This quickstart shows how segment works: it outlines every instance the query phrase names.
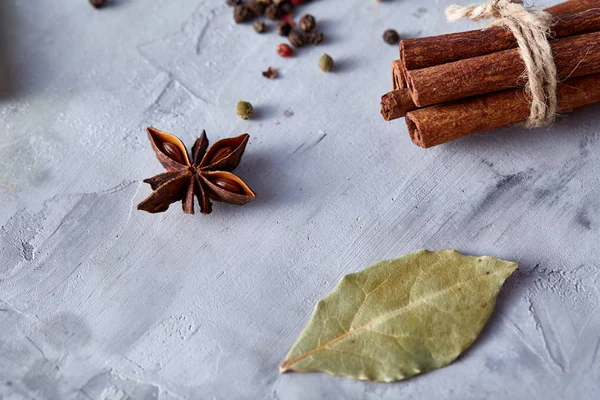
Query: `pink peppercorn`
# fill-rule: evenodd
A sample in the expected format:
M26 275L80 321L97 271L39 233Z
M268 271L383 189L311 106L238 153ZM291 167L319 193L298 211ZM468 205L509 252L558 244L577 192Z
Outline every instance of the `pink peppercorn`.
M282 57L290 57L293 55L294 51L288 44L282 43L277 46L277 54Z
M295 23L293 19L293 15L291 14L284 14L280 19L280 21L285 22L286 22L292 26L292 27L295 26Z

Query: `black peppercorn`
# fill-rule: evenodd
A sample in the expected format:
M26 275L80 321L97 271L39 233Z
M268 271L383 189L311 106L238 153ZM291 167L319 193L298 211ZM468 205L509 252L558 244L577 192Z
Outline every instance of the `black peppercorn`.
M294 29L289 33L288 38L289 42L295 47L300 47L304 46L305 42L305 36L303 32L299 30L295 29Z
M248 22L254 18L254 14L253 13L249 8L244 5L239 5L234 8L233 17L235 22L238 23Z
M314 30L312 31L311 31L306 34L307 42L316 45L320 44L323 41L324 37L323 33L322 33L318 31Z
M226 0L226 4L230 6L234 6L241 5L243 2L243 0Z
M286 21L282 21L278 24L277 28L277 32L280 36L284 36L284 37L289 35L292 29L292 25L288 22Z
M263 16L266 8L266 5L256 0L251 0L245 5L257 16Z
M265 17L272 20L277 20L282 16L281 12L279 8L276 4L273 3L268 6L265 10Z
M294 6L290 1L285 0L278 3L278 7L282 15L290 14L293 12Z
M306 14L301 17L299 21L299 28L305 32L311 31L316 25L316 22L315 17L309 14Z
M89 0L90 4L96 8L101 8L106 5L106 0Z
M262 33L265 31L266 27L265 23L262 21L255 21L253 25L253 27L254 31L258 33Z
M396 31L392 29L389 29L384 32L383 37L384 41L389 44L393 45L398 43L400 39L399 35Z

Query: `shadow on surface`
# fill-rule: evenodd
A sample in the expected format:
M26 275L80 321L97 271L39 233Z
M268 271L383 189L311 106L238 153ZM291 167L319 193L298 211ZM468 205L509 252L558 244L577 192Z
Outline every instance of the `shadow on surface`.
M336 31L335 26L345 23L339 20L337 21L328 18L318 19L318 25L316 29L322 33L323 33L323 40L317 47L321 45L326 45L336 43L342 41L342 37Z
M524 298L525 293L533 284L537 276L535 272L538 265L531 265L531 262L518 260L510 260L517 262L519 266L517 270L506 280L498 295L494 309L488 321L472 345L459 356L456 361L469 357L471 352L477 347L486 345L488 341L494 338L494 332L500 331L503 318L512 313L513 309L517 307L519 300Z
M508 127L469 136L444 145L450 150L465 152L478 152L492 148L497 150L510 149L513 153L516 146L523 154L539 151L540 146L555 142L559 145L562 141L572 140L578 143L589 142L591 137L598 135L598 129L594 127L600 123L600 103L559 115L551 128L528 129L518 126ZM565 139L569 131L578 132Z
M418 38L422 36L423 31L421 30L412 30L408 31L401 31L400 34L401 38L404 39L409 39Z
M105 8L118 6L123 4L129 0L107 0L107 2L105 6L104 6Z
M358 59L351 56L346 57L335 59L335 66L331 73L346 73L351 72L357 69L359 65Z
M15 6L14 2L4 1L0 3L0 100L15 94L18 92L18 85L16 73L18 69L17 61L16 60L19 52L20 42L19 44L18 26Z
M257 199L249 203L244 207L267 207L276 200L277 195L275 185L269 183L268 180L269 171L274 167L274 163L270 158L268 153L246 152L240 166L234 173L238 174L250 187L257 195Z
M260 121L265 121L274 118L278 116L278 108L271 104L262 104L253 107L253 120Z

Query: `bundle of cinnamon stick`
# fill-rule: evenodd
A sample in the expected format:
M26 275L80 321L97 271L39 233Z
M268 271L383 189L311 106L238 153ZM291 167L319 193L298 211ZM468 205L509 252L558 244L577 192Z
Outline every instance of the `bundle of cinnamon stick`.
M521 58L513 33L503 27L494 26L487 29L430 37L402 40L400 44L400 58L392 63L392 90L381 98L381 113L386 121L405 117L411 140L424 149L476 133L524 122L530 114L530 100L524 88L527 83L524 62ZM553 52L558 76L558 112L563 113L573 109L600 102L600 0L570 0L547 9L556 19L549 40Z

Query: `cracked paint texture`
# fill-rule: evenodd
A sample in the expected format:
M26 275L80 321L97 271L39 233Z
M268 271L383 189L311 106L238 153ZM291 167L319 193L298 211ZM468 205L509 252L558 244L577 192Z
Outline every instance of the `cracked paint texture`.
M600 106L590 107L561 118L551 129L530 131L517 127L479 135L425 151L412 145L402 122L383 123L378 111L380 95L390 89L389 68L398 51L381 40L382 27L395 27L404 36L431 35L474 28L470 22L446 25L442 11L452 1L407 1L321 0L304 7L316 17L328 40L319 47L306 47L291 59L280 59L273 50L282 39L273 33L257 36L250 26L235 26L225 2L201 0L117 0L100 12L84 1L4 0L0 2L0 122L0 354L0 399L398 399L547 399L600 398L600 175ZM474 346L451 366L398 384L371 384L316 374L278 374L278 366L309 317L316 302L330 291L342 275L420 248L454 248L468 254L485 254L519 262L520 268L501 293L494 316ZM258 194L260 199L242 208L217 203L211 216L184 216L177 205L161 216L137 212L134 207L151 192L141 180L163 171L151 151L143 128L150 125L175 133L189 146L204 128L212 141L246 132L252 136L238 172ZM255 107L255 120L243 121L235 116L235 103L249 100ZM336 73L322 74L316 62L324 51L336 59ZM279 79L264 79L261 74L269 65L279 69Z

